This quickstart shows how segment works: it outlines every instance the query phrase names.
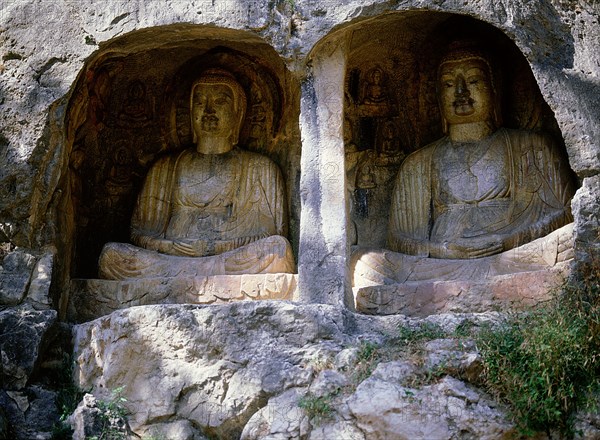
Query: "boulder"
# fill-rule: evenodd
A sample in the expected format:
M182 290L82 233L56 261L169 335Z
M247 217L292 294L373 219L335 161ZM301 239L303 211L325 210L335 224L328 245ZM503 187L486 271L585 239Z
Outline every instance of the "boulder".
M435 315L424 320L399 316L371 317L356 314L340 307L321 305L300 305L284 301L249 301L222 305L158 305L134 307L73 327L76 360L75 381L81 389L90 389L98 399L107 400L112 390L122 389L131 429L139 436L161 435L175 439L189 440L207 437L256 439L267 438L334 438L347 435L349 439L375 438L452 438L462 430L478 438L494 438L512 432L514 428L504 410L481 391L449 376L438 382L437 378L447 370L453 374L477 377L477 350L473 343L458 344L450 338L424 342L418 353L402 351L394 337L400 326L438 325L441 332L451 333L467 321L474 326L499 320L499 314ZM361 361L363 341L370 341L385 356L394 358L373 357L370 378L353 374ZM308 399L320 399L327 404L327 417L316 416L305 403ZM425 382L429 370L437 372Z
M345 310L319 305L297 306L284 301L237 302L222 306L162 305L133 307L74 327L74 347L76 360L75 381L81 389L90 389L100 398L111 390L121 387L128 401L125 405L132 411L129 421L134 431L145 431L147 427L172 419L192 421L203 429L203 434L230 437L239 436L248 420L273 397L290 388L309 386L319 359L331 358L353 339L343 332Z

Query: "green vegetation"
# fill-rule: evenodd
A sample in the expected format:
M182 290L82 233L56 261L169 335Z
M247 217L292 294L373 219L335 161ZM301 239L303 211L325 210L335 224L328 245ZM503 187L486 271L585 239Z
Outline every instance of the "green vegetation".
M523 433L528 434L538 431L557 430L568 436L572 433L571 418L575 410L590 404L592 393L600 388L600 265L598 261L581 268L578 273L578 279L565 284L554 300L545 306L524 314L513 316L503 325L496 329L489 328L479 334L477 343L484 361L484 382L491 392L508 402Z
M378 345L370 341L364 341L359 345L358 349L355 367L350 377L351 388L352 392L359 384L370 376L377 364L381 359L381 347Z
M301 398L298 404L299 407L305 410L311 422L315 426L317 426L324 421L333 417L333 408L331 404L332 396L328 395L318 397L310 393L307 394L307 395Z
M72 429L67 423L67 419L74 411L85 393L75 386L72 379L72 374L74 362L71 356L64 356L62 363L62 368L58 371L62 372L56 380L56 385L58 389L57 399L56 403L60 414L59 420L53 428L52 435L52 440L70 440L72 437Z
M102 425L101 433L99 436L90 438L89 440L125 440L128 438L126 426L124 422L129 411L123 406L128 400L122 395L123 387L112 390L110 399L106 401L98 400L97 405L100 412L100 418Z
M422 342L428 340L434 340L448 337L445 331L437 324L426 322L418 324L416 327L400 327L398 337L400 341L407 345Z

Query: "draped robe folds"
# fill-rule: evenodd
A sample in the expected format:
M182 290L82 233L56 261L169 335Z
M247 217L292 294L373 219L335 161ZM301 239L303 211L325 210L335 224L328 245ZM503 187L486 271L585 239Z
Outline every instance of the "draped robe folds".
M394 252L371 249L356 249L352 259L355 286L423 281L478 279L500 274L534 270L550 266L572 256L572 225L564 226L571 221L570 200L574 191L567 163L557 152L551 140L541 133L522 130L500 129L486 139L476 143L474 153L464 158L465 163L448 163L453 147L449 139L444 138L408 156L402 165L396 180L392 202L388 234L388 247ZM439 255L450 242L488 239L499 242L499 254L472 259L468 256L461 257L431 258L432 254ZM453 176L439 175L445 170L460 170L462 166L466 172Z
M290 245L284 237L286 233L284 186L280 172L276 165L266 157L236 148L224 154L202 155L192 150L186 150L178 155L162 158L151 168L138 199L131 223L131 238L134 245L122 243L107 243L100 256L99 271L102 278L113 279L263 273L293 272L294 265ZM172 243L188 245L185 252Z

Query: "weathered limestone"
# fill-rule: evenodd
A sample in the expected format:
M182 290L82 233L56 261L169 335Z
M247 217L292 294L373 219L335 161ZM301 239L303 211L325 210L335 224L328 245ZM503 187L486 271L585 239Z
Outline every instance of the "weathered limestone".
M386 315L398 313L407 315L424 317L439 313L485 312L491 310L499 310L503 311L527 309L546 302L551 298L556 288L564 282L569 271L569 263L561 263L550 269L496 276L488 280L474 281L432 281L362 287L355 288L357 309L364 313Z
M317 152L334 166L341 166L338 143L308 135L313 128L308 126L323 106L316 103L310 82L322 80L318 65L340 58L353 68L360 55L349 52L362 46L359 40L369 36L368 29L375 29L372 47L381 48L381 81L373 76L376 62L363 67L371 89L367 95L358 94L359 101L376 108L394 92L384 88L390 65L396 63L398 70L414 76L403 76L409 83L418 80L413 66L418 52L411 48L411 36L418 32L430 33L454 13L474 17L505 32L527 59L543 96L554 113L566 144L571 166L582 177L598 173L598 94L594 74L599 56L593 49L599 41L594 8L587 2L568 4L545 1L525 4L511 1L494 4L487 2L460 3L419 0L404 2L391 8L388 4L355 0L349 3L314 6L300 2L269 7L265 2L219 3L212 5L199 1L161 7L134 2L101 6L81 4L76 14L69 14L69 4L57 2L51 5L42 2L6 3L2 16L8 30L2 87L6 92L2 120L5 127L7 170L0 180L10 197L3 197L1 226L7 238L21 246L38 246L45 242L71 240L75 230L66 218L72 209L67 175L80 165L81 157L74 146L77 124L69 125L65 133L62 122L68 99L73 98L71 108L85 115L86 108L78 104L92 96L101 97L102 80L81 95L78 89L52 108L52 120L45 125L50 103L67 94L78 73L100 43L106 43L93 57L112 49L111 39L122 36L121 42L114 42L121 60L138 53L141 60L159 40L176 49L178 41L196 41L204 51L224 42L258 60L272 48L271 56L279 56L291 75L281 88L298 94L285 102L292 104L278 142L292 139L294 160L278 152L277 162L292 181L290 194L292 241L295 251L313 248L301 265L308 270L328 272L318 263L335 257L329 278L308 275L305 279L336 293L334 302L349 296L345 245L336 242L347 233L336 225L329 239L311 228L321 228L323 218L337 223L343 213L331 204L332 215L315 210L317 203L305 208L306 242L299 247L301 196L313 191L294 179L300 175L300 162L287 166L299 157L301 130L306 151ZM113 177L107 189L109 201L119 197L122 169L137 157L117 154L118 146L112 142L109 157L115 153L115 164L108 164L105 172ZM337 87L346 73L340 67L321 69L333 87L325 100L344 106L344 91ZM72 248L60 242L59 283L66 286L73 267ZM136 82L133 75L117 87L124 100L142 90L150 101L151 84ZM400 39L403 58L385 46L391 29L404 29ZM116 116L142 126L145 116L130 105ZM24 31L31 16L46 17L44 32L28 33ZM399 137L411 138L411 119L403 115L395 123ZM304 82L305 115L298 125L300 82ZM341 194L339 183L324 183L325 193ZM313 59L312 74L306 77L305 63ZM84 240L76 246L82 257L87 244ZM269 58L270 68L278 77L281 72ZM115 227L116 219L108 219L106 229ZM336 124L330 124L339 139L341 132ZM61 27L60 37L47 29ZM164 66L172 77L177 68ZM319 189L307 199L319 199ZM401 111L403 103L396 100L395 104ZM307 182L314 181L305 169ZM421 118L423 122L431 125L429 118Z
M4 305L16 305L22 302L26 294L30 279L35 263L35 257L22 251L14 251L6 256L2 262L0 274L0 303Z
M590 258L599 258L600 252L600 218L598 214L598 206L600 206L600 194L598 191L600 184L600 176L596 176L585 178L581 188L573 199L572 206L575 219L575 229L577 233L575 240L576 261L585 261Z
M139 305L164 304L224 304L232 301L251 300L295 300L298 296L297 275L280 273L281 274L249 274L237 276L227 275L203 277L151 278L118 281L91 279L75 279L71 281L70 300L68 311L68 319L77 322L89 321L111 313L116 310Z
M342 305L353 308L346 264L348 252L345 189L343 130L343 89L345 70L345 56L341 42L333 41L326 47L327 56L314 57L311 75L303 85L301 105L301 125L303 138L301 188L302 223L300 231L299 268L300 301Z
M0 390L0 408L4 408L7 416L10 435L4 438L31 439L51 440L52 436L52 432L60 415L60 409L57 403L57 392L38 385L30 385L18 391L6 391Z
M93 387L94 393L102 393L122 385L128 408L136 410L128 419L132 429L138 433L147 432L156 424L172 419L192 421L210 433L227 438L240 435L244 425L269 397L277 395L289 388L309 385L313 369L309 362L327 357L346 338L335 325L342 319L342 311L321 306L298 307L287 303L267 302L239 302L220 307L204 306L149 306L130 308L75 327L76 383L83 388ZM318 342L335 337L331 343Z
M134 1L122 2L7 0L0 4L0 164L0 239L2 248L35 257L35 261L21 261L11 270L2 262L2 308L25 302L41 310L60 303L65 317L72 278L93 278L100 249L108 241L127 241L132 202L128 201L154 159L183 145L191 135L163 120L152 128L145 123L154 116L180 122L181 108L175 84L187 82L183 71L197 73L201 67L225 64L262 79L270 86L251 91L254 113L247 135L255 149L277 163L288 184L286 204L290 211L290 241L299 265L301 301L351 305L348 246L353 242L349 201L353 201L342 175L354 152L343 151L341 122L348 108L343 83L354 76L372 78L356 89L358 110L363 103L382 116L386 97L399 111L392 117L401 143L418 138L415 148L435 139L436 114L411 113L416 107L426 113L436 101L420 90L431 90L425 70L435 61L427 39L454 19L500 32L532 74L532 85L541 91L534 100L522 89L526 110L541 98L550 107L536 115L564 141L570 165L582 185L573 201L576 261L587 259L597 251L600 157L600 32L596 2L589 0L492 1L414 0L391 2L376 0L269 2L265 0L160 2ZM365 136L363 145L357 130L359 148L354 186L360 184L361 201L373 195L384 206L388 178L370 179L370 169L381 167L390 175L394 159L381 154L384 143L393 146L394 137ZM37 400L49 408L52 397L36 399L31 389L0 391L9 426L0 431L26 426L37 416L32 410L26 418L17 406ZM309 433L315 438L362 437L356 421L341 417ZM172 417L154 422L167 438L202 436L188 419ZM479 310L486 307L486 298L469 300L467 292L436 304L436 310L463 310L467 301ZM406 318L399 316L361 320L357 333L367 334L383 322L403 322ZM290 357L298 359L318 345L327 341L301 340ZM345 346L333 359L351 366L356 347ZM242 404L243 417L229 424L239 434L252 411ZM252 384L270 376L281 364L257 371ZM252 338L229 326L232 336L224 345ZM279 125L262 111L272 104L282 116ZM22 439L51 434L48 425L44 435L31 429L17 433ZM312 385L310 379L290 386L291 378L282 388L302 390ZM130 151L121 142L132 139L147 147ZM254 335L265 323L242 316L256 327L247 334ZM123 99L114 114L105 111L117 97ZM150 92L157 84L169 92L154 97ZM294 325L290 337L313 327ZM111 384L118 387L128 375L124 370ZM267 432L283 436L283 422ZM170 112L153 112L152 104L171 108ZM125 135L123 121L130 121L135 128ZM278 393L258 398L262 407ZM372 73L378 63L383 73L381 81ZM14 347L28 346L28 338L14 341ZM475 295L482 286L472 284L468 293ZM263 143L270 128L274 144ZM42 258L46 244L57 248ZM385 232L378 222L374 228L380 236ZM430 313L427 305L413 313ZM142 95L141 103L125 102ZM375 143L375 151L370 151L366 141ZM143 371L136 383L145 383ZM374 127L365 122L365 133Z
M350 412L357 420L357 427L370 439L390 439L405 440L421 438L426 439L448 439L453 437L453 432L466 431L476 438L494 439L515 434L515 429L509 418L498 409L496 403L483 396L458 380L446 375L438 384L426 386L419 390L400 385L393 380L383 380L373 377L360 384L355 393L349 400L348 404Z
M378 364L370 378L356 382L355 374L361 342L382 343L402 325L411 327L425 323L434 324L450 334L466 319L475 326L498 320L498 314L440 315L421 320L402 317L368 317L355 314L339 307L264 301L259 302L239 302L221 306L158 305L130 308L74 327L76 365L75 380L79 386L88 389L99 399L106 399L115 387L123 387L124 405L132 411L129 422L133 431L140 435L173 433L172 439L209 437L253 439L283 437L332 438L333 433L346 433L352 438L391 438L413 438L418 433L440 433L439 438L450 438L463 430L478 438L494 438L515 429L504 409L479 390L450 377L422 386L415 385L431 370L477 379L478 358L474 343L445 339L431 341L424 347L422 358L411 357ZM331 408L320 428L299 405L301 398L326 398Z

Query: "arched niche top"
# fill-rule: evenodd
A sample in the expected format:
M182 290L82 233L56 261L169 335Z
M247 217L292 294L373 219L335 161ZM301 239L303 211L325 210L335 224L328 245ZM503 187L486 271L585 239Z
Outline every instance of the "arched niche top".
M436 79L438 62L452 41L467 40L475 42L491 54L502 95L502 108L504 124L510 128L545 129L560 138L561 134L552 112L544 101L527 60L510 38L492 25L468 16L443 12L423 11L401 11L387 13L340 27L316 44L310 54L310 58L326 57L332 45L343 47L346 56L345 113L361 111L355 108L365 100L365 91L375 70L379 71L389 99L388 114L395 120L400 137L401 148L407 153L415 150L440 137L442 130L436 94Z
M154 161L164 155L192 146L189 110L189 95L192 82L206 69L219 68L229 71L243 87L247 98L247 109L240 139L242 148L268 156L277 163L287 183L288 211L292 220L296 218L290 189L295 187L299 165L299 139L297 121L299 92L297 84L274 49L254 34L243 31L196 25L179 24L140 30L101 44L99 50L91 57L78 77L69 105L66 122L70 152L69 162L71 202L73 206L73 267L69 270L73 277L93 278L96 274L97 259L103 245L110 241L128 242L131 214L146 173ZM295 242L296 228L290 224L290 241Z

